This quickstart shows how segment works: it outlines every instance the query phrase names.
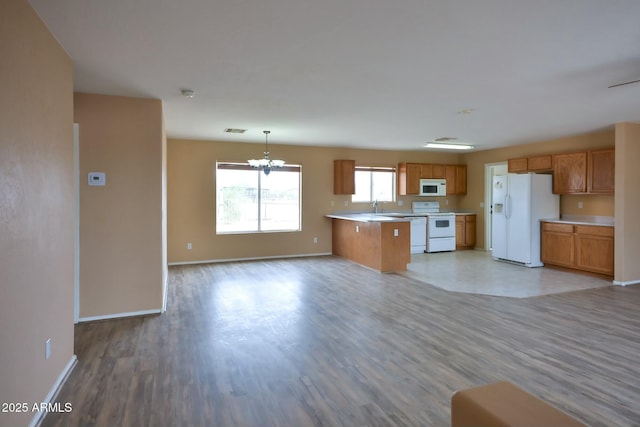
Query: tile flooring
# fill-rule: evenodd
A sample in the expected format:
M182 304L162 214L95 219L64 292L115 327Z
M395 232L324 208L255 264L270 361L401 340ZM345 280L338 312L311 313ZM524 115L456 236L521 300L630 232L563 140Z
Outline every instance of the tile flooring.
M504 262L492 260L490 251L472 250L422 254L413 254L407 271L404 275L448 291L521 298L612 286L612 279L604 277L557 269L552 267L529 268Z

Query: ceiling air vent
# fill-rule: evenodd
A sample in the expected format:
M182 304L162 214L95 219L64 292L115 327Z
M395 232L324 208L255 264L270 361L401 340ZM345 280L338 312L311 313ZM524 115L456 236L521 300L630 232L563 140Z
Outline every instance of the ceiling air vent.
M241 134L247 131L245 130L247 129L231 128L226 128L225 131L225 133L234 133Z
M432 141L437 142L449 142L457 140L459 138L453 137L438 137L440 138L436 138Z

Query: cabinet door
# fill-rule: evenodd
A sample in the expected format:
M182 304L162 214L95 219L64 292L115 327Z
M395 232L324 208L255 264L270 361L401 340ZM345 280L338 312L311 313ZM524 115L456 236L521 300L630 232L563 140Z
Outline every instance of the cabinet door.
M445 176L447 187L446 195L453 195L457 194L457 170L456 165L445 165Z
M412 194L419 194L419 183L421 171L421 164L407 163L406 192L407 195Z
M575 241L576 247L576 267L583 270L610 275L613 275L614 269L614 228L602 226L587 226L581 225L576 227Z
M508 171L509 173L513 173L526 172L528 169L528 162L527 158L516 158L514 159L508 159Z
M355 160L334 160L334 194L355 194Z
M415 195L419 193L419 182L421 171L421 165L413 163L403 163L398 163L397 174L397 187L398 195Z
M592 193L613 194L615 190L615 149L602 150L594 151L588 153L588 192Z
M457 165L456 170L456 194L463 195L467 193L467 165Z
M437 179L439 179L446 178L445 173L445 166L441 164L432 164L432 178Z
M574 237L573 233L569 233L552 231L543 231L541 235L541 262L549 264L573 268L575 265L575 252Z
M576 267L580 269L604 274L613 275L614 269L614 239L609 237L576 234L575 238L576 246Z
M465 239L464 246L471 247L475 247L476 239L476 215L465 215Z
M532 157L528 158L528 171L536 172L537 171L548 171L552 170L552 155L543 155L541 156Z
M587 193L587 152L578 152L580 153L558 154L553 156L553 194Z
M433 165L431 164L423 164L422 163L421 168L420 178L425 179L429 179L433 178Z
M456 215L456 246L461 247L465 246L466 237L465 235L466 231L465 224L465 215Z

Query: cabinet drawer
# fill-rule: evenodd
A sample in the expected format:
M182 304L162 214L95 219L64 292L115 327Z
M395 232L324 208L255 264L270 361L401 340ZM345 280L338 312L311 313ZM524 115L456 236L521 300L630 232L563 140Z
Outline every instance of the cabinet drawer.
M552 223L548 222L543 222L542 225L542 230L545 231L559 232L572 233L574 232L574 226L571 224Z
M614 228L607 226L595 226L579 225L575 225L575 232L578 234L592 235L596 236L613 237L614 235Z

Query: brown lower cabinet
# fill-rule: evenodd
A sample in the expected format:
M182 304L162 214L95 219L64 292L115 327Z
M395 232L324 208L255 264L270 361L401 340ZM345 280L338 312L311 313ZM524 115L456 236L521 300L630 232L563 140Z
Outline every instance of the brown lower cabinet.
M476 214L458 214L456 217L456 249L474 249L476 242Z
M613 276L614 272L614 227L610 226L590 225L579 225L567 223L543 222L541 229L541 259L543 263Z

